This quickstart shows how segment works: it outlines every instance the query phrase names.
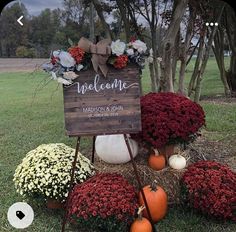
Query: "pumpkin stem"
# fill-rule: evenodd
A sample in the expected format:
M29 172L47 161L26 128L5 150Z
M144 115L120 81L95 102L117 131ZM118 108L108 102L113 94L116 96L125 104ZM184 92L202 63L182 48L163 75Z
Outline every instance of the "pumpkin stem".
M142 206L138 208L138 213L137 211L138 216L138 220L142 220L142 212L145 208L145 206Z
M156 192L157 190L158 185L156 184L158 184L156 180L154 180L151 185L151 191L152 191Z
M159 153L157 149L153 148L154 152L155 155L159 155Z

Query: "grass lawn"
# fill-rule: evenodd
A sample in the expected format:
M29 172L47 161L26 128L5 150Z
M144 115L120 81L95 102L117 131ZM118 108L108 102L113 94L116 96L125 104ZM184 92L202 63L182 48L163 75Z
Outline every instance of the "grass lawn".
M6 214L9 207L14 203L23 200L15 191L12 180L15 169L27 152L44 143L62 142L70 146L75 146L75 139L66 137L65 135L63 113L63 101L61 88L55 82L51 82L40 90L40 88L47 80L44 73L37 73L33 74L23 73L0 73L0 158L0 187L1 191L0 195L0 232L7 232L16 231L7 222ZM232 223L221 223L215 220L209 219L190 211L185 210L180 207L169 208L168 216L157 225L158 231L178 232L199 231L236 232L236 225ZM228 133L233 134L236 130L235 116L236 106L228 105L223 106L210 103L204 103L203 106L206 112L207 118L207 130L222 133ZM60 231L61 213L48 210L43 206L30 203L33 207L35 212L35 219L32 225L24 231L35 232L56 232ZM222 94L223 89L219 79L217 70L213 70L213 63L209 63L212 70L207 70L209 76L203 88L203 94L211 95ZM82 138L82 153L89 156L88 151L92 150L88 138ZM144 75L143 79L145 92L148 92L148 77ZM216 90L213 86L217 86Z
M209 96L222 95L224 94L224 90L217 65L215 59L213 58L209 58L208 62L207 67L203 76L203 79L201 83L202 87L201 94L202 98L204 96ZM151 88L150 87L150 83L149 72L148 68L144 70L143 75L142 81L144 93L150 92ZM187 67L185 81L185 90L187 93L188 86L189 80L190 82L191 77L194 67L195 59L193 58ZM230 61L228 57L225 57L226 65L226 69L228 66ZM179 66L178 64L176 73L177 83L178 81L178 74L179 76L178 70ZM174 84L177 85L178 83Z

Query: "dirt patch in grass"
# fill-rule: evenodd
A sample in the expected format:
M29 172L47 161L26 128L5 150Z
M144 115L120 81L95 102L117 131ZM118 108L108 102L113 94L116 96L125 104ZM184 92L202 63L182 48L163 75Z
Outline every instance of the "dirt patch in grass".
M195 162L201 159L210 160L214 160L224 164L227 164L232 170L236 171L236 134L234 135L228 135L220 139L216 140L209 140L207 137L208 132L206 132L206 133L191 145L190 144L192 162Z
M232 98L227 98L220 95L218 96L202 96L201 101L202 102L216 104L220 105L225 104L236 104L236 98L230 97Z
M48 61L48 59L44 59L18 58L0 58L0 73L7 72L32 72L36 70L40 70L41 69L41 65Z

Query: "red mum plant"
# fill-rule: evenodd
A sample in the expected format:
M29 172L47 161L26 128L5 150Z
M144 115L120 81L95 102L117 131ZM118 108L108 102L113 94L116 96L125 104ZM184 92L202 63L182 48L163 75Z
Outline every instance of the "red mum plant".
M75 186L70 197L69 202L69 216L72 222L77 222L79 227L84 228L90 229L94 231L95 227L99 231L126 231L132 220L138 207L137 194L133 186L128 183L121 175L117 174L104 173L102 174L98 174L94 176L87 181L81 184Z
M128 56L126 55L122 55L118 56L115 60L114 65L115 68L120 69L121 69L127 66L128 60Z
M220 219L231 219L236 221L236 173L230 170L228 166L219 163L214 161L200 161L189 166L187 170L184 174L182 178L183 193L184 199L190 206L196 209L205 214L210 215L216 217Z
M79 47L77 46L73 47L72 47L68 49L68 50L71 55L75 60L77 64L80 64L82 61L84 57L85 53L85 51Z
M159 148L165 145L169 144L173 144L189 142L193 140L198 134L199 130L205 123L205 115L203 110L200 105L181 95L173 93L149 93L141 98L141 109L142 131L141 133L131 136L137 139L154 148Z

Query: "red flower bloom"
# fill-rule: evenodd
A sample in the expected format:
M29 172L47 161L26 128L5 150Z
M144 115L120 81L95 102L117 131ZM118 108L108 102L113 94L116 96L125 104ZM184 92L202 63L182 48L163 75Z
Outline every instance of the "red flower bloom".
M51 58L51 62L54 66L55 65L58 59L56 57L52 56Z
M184 174L182 178L183 189L185 189L185 200L194 208L206 214L222 219L231 219L236 221L236 174L228 168L228 166L218 163L214 161L200 161L189 166L187 170Z
M204 112L201 106L193 102L187 98L183 96L173 93L149 93L141 98L141 109L142 131L141 133L132 136L133 138L138 140L143 141L147 144L156 148L159 148L169 143L173 143L186 142L192 139L193 135L196 135L198 131L205 123L205 117Z
M71 55L75 60L77 64L80 64L84 57L85 52L84 51L84 50L79 47L75 46L76 47L72 47L68 49L68 50Z
M115 60L114 65L115 68L120 69L121 69L127 66L128 60L128 56L126 55L122 55L118 56Z
M136 41L136 37L134 36L133 35L130 39L131 44L132 43Z

